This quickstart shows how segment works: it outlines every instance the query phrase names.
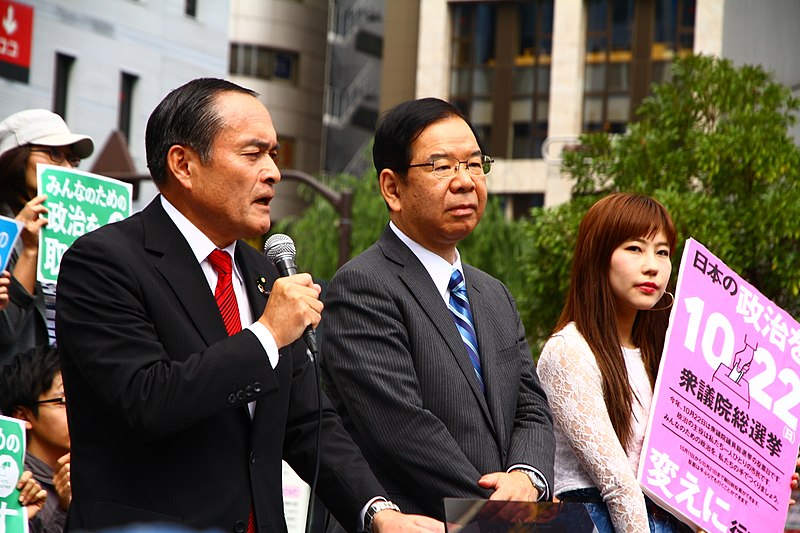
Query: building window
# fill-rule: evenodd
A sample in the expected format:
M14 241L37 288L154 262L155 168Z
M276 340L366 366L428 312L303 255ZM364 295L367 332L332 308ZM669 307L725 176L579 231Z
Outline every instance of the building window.
M68 97L68 92L70 81L71 71L75 61L75 57L60 53L56 53L53 94L53 98L52 111L66 120L66 116Z
M231 74L246 76L269 80L283 80L293 84L297 84L298 53L273 49L263 46L238 43L232 43L230 50L230 65L229 70Z
M587 0L587 23L583 121L584 131L623 132L628 122L634 118L634 111L650 91L651 84L668 80L671 65L675 57L690 54L693 49L695 0Z
M551 57L552 53L552 36L553 2L529 2L518 6L519 36L516 40L516 48L512 75L513 91L511 114L512 125L510 142L512 149L511 158L542 158L542 145L547 136Z
M185 0L184 7L184 12L188 17L195 18L197 14L197 0Z
M513 219L518 219L530 217L530 211L532 208L544 206L544 193L531 193L529 194L515 194L511 195L511 215Z
M469 117L483 143L492 155L503 158L541 158L541 146L547 134L547 120L549 93L553 11L553 0L528 0L519 2L492 2L452 3L450 9L452 34L451 45L450 99Z
M133 95L136 84L138 80L138 76L123 72L121 76L119 102L118 123L117 128L124 136L126 142L128 142L130 135L131 120Z

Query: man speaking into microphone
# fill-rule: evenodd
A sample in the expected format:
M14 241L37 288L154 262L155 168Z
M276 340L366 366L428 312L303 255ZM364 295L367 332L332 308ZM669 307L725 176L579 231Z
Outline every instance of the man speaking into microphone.
M441 524L427 518L400 514L392 506L326 398L322 404L323 445L317 448L318 390L301 335L320 321L319 287L304 273L281 278L268 259L239 239L264 235L270 227L270 206L280 174L275 162L279 142L269 113L252 91L220 79L196 79L170 92L148 119L145 141L149 171L161 194L140 213L79 238L62 259L59 281L57 329L72 445L72 500L67 529L95 530L132 523L177 523L199 529L213 528L235 532L286 532L282 506L281 461L283 457L306 481L313 477L316 454L320 456L318 495L351 532L362 529L372 532L442 530Z

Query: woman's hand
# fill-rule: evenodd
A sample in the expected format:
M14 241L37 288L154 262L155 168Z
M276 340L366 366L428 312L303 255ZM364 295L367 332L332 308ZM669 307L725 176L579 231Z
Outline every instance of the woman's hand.
M43 226L47 224L47 219L43 216L47 214L47 209L44 205L45 200L47 199L47 195L38 195L26 203L22 210L16 215L15 219L24 224L20 238L21 238L24 250L36 250L38 253L39 237L40 231Z

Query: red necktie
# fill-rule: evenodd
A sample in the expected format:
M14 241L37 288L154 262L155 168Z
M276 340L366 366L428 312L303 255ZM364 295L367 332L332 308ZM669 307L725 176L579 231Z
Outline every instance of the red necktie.
M233 335L241 331L241 320L237 300L233 289L232 276L232 262L229 253L215 248L208 257L209 262L217 273L218 277L215 292L215 299L219 308L226 329L229 335ZM256 533L255 518L251 504L248 520L247 533Z
M232 262L229 254L216 248L207 258L218 275L215 291L215 298L223 319L224 324L229 335L233 335L241 331L241 321L237 302L232 283Z

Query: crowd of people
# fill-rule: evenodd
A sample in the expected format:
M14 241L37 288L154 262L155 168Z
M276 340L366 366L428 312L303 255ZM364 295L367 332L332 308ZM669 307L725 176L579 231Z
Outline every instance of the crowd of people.
M61 116L43 109L30 109L13 114L0 122L0 215L15 219L22 224L20 235L9 255L6 269L0 277L0 404L0 413L23 421L26 429L27 450L23 477L25 485L19 501L29 509L30 529L33 533L62 531L71 499L69 435L59 357L55 348L55 286L38 282L36 278L40 230L47 222L46 196L37 194L37 167L39 163L72 168L93 152L94 144L89 136L71 133Z
M379 241L336 272L321 302L321 288L307 272L281 277L274 265L242 240L267 234L279 170L275 162L280 146L272 117L255 92L221 79L192 80L167 94L148 119L145 141L147 165L160 194L141 212L79 238L62 257L57 289L36 282L39 231L47 222L44 196L36 193L36 163L74 167L94 150L91 138L71 133L61 118L45 110L24 110L0 122L0 212L23 223L23 230L0 285L0 412L24 422L28 443L20 500L29 509L31 532L95 531L137 524L162 524L243 533L287 530L282 508L281 459L310 482L318 474L317 494L331 514L325 529L379 533L444 532L444 497L533 502L557 500L583 504L600 532L677 533L691 529L645 496L635 479L673 296L667 292L676 237L674 224L664 207L651 197L624 193L608 195L589 209L579 229L565 308L535 367L513 296L501 281L463 262L457 247L480 222L487 200L486 177L494 164L469 121L457 107L436 97L404 102L383 113L376 127L373 158L389 221ZM322 323L319 351L324 394L320 389L303 332Z

